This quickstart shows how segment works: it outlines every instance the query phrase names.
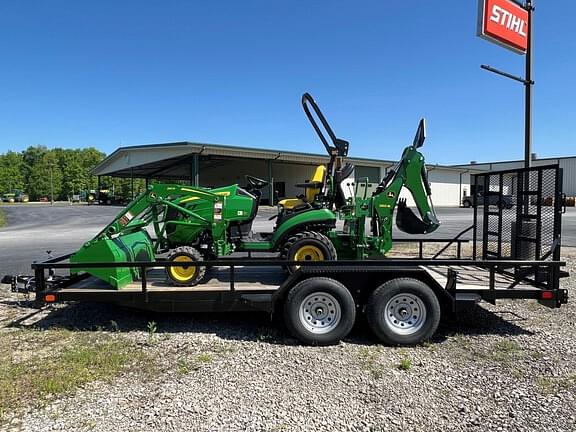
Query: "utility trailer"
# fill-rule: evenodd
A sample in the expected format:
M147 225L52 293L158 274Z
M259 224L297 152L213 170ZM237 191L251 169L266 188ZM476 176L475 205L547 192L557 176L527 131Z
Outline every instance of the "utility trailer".
M452 239L418 239L420 254L414 258L392 258L358 261L289 261L272 258L229 258L202 262L194 265L207 267L207 274L203 281L192 287L171 286L165 270L170 267L187 267L190 263L173 261L96 263L69 263L68 255L33 264L34 277L12 277L8 280L14 292L34 292L36 304L76 301L104 302L156 311L195 312L259 311L282 314L290 332L303 343L322 345L337 343L352 329L357 315L364 313L370 328L381 341L395 345L413 345L431 337L437 329L441 317L452 315L483 300L494 304L499 299L534 299L545 306L556 308L568 302L568 290L560 288L560 279L568 274L561 269L566 264L560 260L560 236L562 207L561 172L557 165L479 174L473 177L473 184L482 184L486 194L511 194L514 198L512 208L474 205L474 224ZM117 289L79 269L128 267L140 279L121 289ZM440 241L447 244L431 258L425 259L422 252L426 243ZM461 257L462 244L469 241L460 237L472 230L472 257ZM452 243L458 247L456 257L441 259L441 255ZM56 270L69 269L71 276L55 276ZM296 266L298 270L291 274L283 270L288 266Z

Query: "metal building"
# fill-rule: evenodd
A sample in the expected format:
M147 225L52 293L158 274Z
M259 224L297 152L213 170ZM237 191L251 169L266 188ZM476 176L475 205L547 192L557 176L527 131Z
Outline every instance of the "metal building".
M558 164L563 171L563 192L568 196L576 196L576 156L572 156L551 158L538 158L533 154L532 166L543 166L553 164ZM517 160L513 161L506 161L482 163L471 162L470 164L460 165L455 165L454 168L467 169L472 169L476 171L483 171L502 170L515 169L524 167L524 160Z
M244 175L248 174L263 178L271 184L263 194L263 204L275 203L279 199L296 196L302 193L302 189L294 186L309 179L317 165L327 163L327 156L317 154L188 142L142 145L118 148L91 171L93 175L100 176L170 180L185 180L194 185L213 187L236 183L245 184ZM438 206L459 206L471 169L436 165L428 165L434 203ZM367 178L374 189L387 171L397 163L395 161L349 157L348 160L355 165L356 178Z

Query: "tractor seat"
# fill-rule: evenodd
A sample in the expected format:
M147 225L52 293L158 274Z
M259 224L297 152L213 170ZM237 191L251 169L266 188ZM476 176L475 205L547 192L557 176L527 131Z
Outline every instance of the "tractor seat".
M326 168L323 164L316 167L316 168L312 177L308 182L296 184L297 187L302 187L305 189L305 193L295 198L284 199L278 202L278 205L287 210L295 210L307 208L313 203L316 197L322 190L326 175Z

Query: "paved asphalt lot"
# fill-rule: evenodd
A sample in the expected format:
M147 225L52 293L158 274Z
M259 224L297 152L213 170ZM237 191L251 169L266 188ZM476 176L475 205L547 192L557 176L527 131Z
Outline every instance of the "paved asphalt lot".
M58 205L53 206L29 204L9 206L5 205L1 207L8 219L8 225L0 229L0 276L9 273L30 273L30 263L35 260L42 260L47 257L46 251L50 249L55 256L73 252L102 229L122 208L114 206ZM452 238L463 229L472 224L472 210L460 208L436 208L442 226L432 236L438 238ZM576 246L576 208L569 208L563 219L563 244L567 246ZM255 231L271 231L274 223L267 219L277 211L273 208L263 206L260 210L253 227ZM395 232L395 238L408 237L403 233Z

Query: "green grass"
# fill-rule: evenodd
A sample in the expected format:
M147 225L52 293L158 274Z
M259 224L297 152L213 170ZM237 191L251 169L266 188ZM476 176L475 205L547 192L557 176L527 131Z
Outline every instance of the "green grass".
M359 350L358 354L361 364L362 368L366 370L371 374L373 378L378 379L383 376L383 371L382 367L378 362L380 355L380 348L372 348L364 347Z
M209 363L212 361L212 357L210 354L206 353L201 353L196 356L196 360L200 363Z
M6 226L7 224L7 220L5 215L2 209L0 207L0 227Z
M523 351L521 346L516 342L508 339L504 339L499 341L492 345L491 351L485 354L486 358L495 362L506 365L511 363L514 360L520 357L523 357Z
M209 343L202 346L203 351L197 352L193 355L178 358L176 362L176 371L179 375L183 376L193 372L198 371L204 367L237 352L237 348L231 344L216 342L214 343Z
M191 365L184 359L179 359L177 363L177 368L176 370L179 375L186 375L193 370L193 365Z
M567 390L572 388L576 388L576 373L571 375L562 377L537 377L536 382L537 386L543 395L548 395L556 393L562 390Z
M0 334L0 424L7 414L35 403L41 403L61 394L69 393L90 382L98 380L110 380L121 372L125 367L138 363L146 366L151 364L137 346L123 338L102 334L76 333L65 330L51 330L45 331L17 330Z
M510 339L501 339L487 346L476 346L471 339L460 335L455 335L453 339L454 345L463 351L463 357L469 360L486 362L496 364L503 367L514 368L519 361L530 357L537 358L538 354L534 354L528 351L523 349L521 345L515 341Z
M412 361L408 358L402 358L397 366L397 367L399 370L406 371L410 370L412 367Z
M195 356L190 360L182 358L177 361L176 366L176 371L179 375L183 376L188 374L194 371L200 370L203 364L210 364L213 360L213 356L208 353L200 353Z
M157 324L155 321L151 321L147 323L148 338L147 341L149 345L153 345L156 343L157 339L156 334L157 336L157 331L158 329Z

